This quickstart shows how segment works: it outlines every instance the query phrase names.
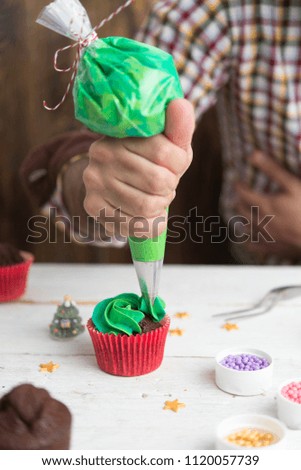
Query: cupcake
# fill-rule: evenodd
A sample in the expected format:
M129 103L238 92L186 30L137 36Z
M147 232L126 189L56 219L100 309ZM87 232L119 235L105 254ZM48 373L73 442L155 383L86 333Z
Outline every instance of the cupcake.
M52 398L46 390L41 388L37 388L30 384L23 384L18 386L2 397L0 401L0 450L65 450L69 449L70 442L71 422L71 415L67 407L62 403Z
M146 374L155 370L160 366L163 358L165 343L170 321L164 310L165 304L158 296L149 311L143 298L133 294L124 293L112 298L106 299L96 305L92 317L88 322L87 327L92 340L99 368L108 373L121 376L136 376Z
M26 289L27 278L29 269L33 261L33 254L18 250L8 243L0 244L0 302L4 302L14 300L22 296Z

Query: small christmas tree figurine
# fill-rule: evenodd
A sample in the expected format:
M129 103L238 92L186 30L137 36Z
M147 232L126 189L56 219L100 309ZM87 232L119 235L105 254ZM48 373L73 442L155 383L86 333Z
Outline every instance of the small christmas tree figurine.
M65 295L63 304L59 305L55 314L52 322L49 326L50 330L50 334L54 337L58 339L71 338L76 336L83 332L85 328L82 324L76 304L69 295Z

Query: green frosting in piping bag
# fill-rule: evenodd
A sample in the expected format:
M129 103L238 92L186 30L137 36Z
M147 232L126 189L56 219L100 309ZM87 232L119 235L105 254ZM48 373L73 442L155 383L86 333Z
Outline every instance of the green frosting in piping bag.
M183 93L174 62L171 55L158 48L123 37L108 37L99 39L93 42L84 50L75 80L73 92L76 118L93 131L106 135L119 138L130 137L146 137L155 135L164 131L165 123L165 111L169 102L177 98L183 98Z
M165 315L164 309L165 305L164 301L158 297L156 298L151 312L150 313L143 298L131 293L118 294L116 297L106 299L97 304L94 309L92 317L93 324L98 331L115 335L122 334L132 335L134 333L141 333L141 328L139 322L145 317L145 313L151 314L153 321L160 321Z

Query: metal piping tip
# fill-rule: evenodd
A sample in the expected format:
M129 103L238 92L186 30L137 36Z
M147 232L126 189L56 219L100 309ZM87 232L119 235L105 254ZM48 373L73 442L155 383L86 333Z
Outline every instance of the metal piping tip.
M158 294L159 289L160 277L161 272L163 264L163 259L151 262L143 262L134 260L134 264L140 287L141 293L147 303L148 304L153 305Z

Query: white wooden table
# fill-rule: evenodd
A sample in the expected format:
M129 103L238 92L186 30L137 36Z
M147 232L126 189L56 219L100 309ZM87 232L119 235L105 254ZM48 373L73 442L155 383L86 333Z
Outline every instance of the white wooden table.
M68 405L73 415L72 449L213 449L215 427L222 419L237 413L254 412L276 416L275 393L278 384L285 379L301 375L301 298L284 302L264 316L238 322L239 330L227 331L221 328L222 321L211 317L212 313L246 306L258 299L269 289L277 286L301 283L301 269L292 267L223 267L165 266L162 276L161 296L166 300L173 327L185 329L183 336L168 336L164 360L160 369L148 375L134 378L123 378L107 375L98 369L88 331L74 339L63 342L53 340L49 335L48 326L56 309L49 301L62 300L64 295L69 294L77 301L99 300L125 291L139 291L133 266L85 265L33 265L25 299L35 300L35 304L13 303L0 305L1 328L0 333L0 392L4 393L19 383L29 382L48 389L51 394ZM214 383L214 355L222 349L242 345L263 349L270 353L275 361L274 386L267 394L254 397L235 397L219 390ZM301 431L289 431L288 448L301 449ZM39 373L39 364L53 360L61 366L53 374ZM163 409L164 401L177 399L187 405L176 413ZM90 316L93 307L87 305L79 307L85 323ZM179 311L190 312L190 319L177 319L172 316Z

